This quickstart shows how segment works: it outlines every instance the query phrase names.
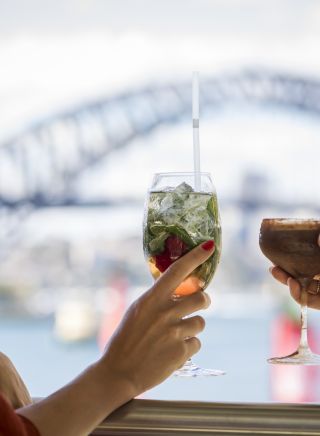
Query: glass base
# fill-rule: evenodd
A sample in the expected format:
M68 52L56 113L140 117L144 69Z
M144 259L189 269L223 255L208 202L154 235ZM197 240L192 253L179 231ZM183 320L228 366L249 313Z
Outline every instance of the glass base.
M226 373L225 372L221 370L207 369L203 369L194 364L193 363L190 359L189 359L182 368L181 368L174 372L174 376L181 377L188 377L209 376L216 376L223 375Z
M297 351L293 353L290 355L282 357L276 357L268 359L268 363L275 364L279 364L302 365L320 365L320 355L315 354L310 350L297 350Z

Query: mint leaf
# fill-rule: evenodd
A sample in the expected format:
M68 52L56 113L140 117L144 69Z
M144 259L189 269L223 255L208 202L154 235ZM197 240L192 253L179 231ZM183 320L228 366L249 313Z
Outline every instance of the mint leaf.
M152 239L149 243L149 248L151 253L154 254L158 254L164 251L165 242L168 236L168 233L164 232L161 232L157 237Z

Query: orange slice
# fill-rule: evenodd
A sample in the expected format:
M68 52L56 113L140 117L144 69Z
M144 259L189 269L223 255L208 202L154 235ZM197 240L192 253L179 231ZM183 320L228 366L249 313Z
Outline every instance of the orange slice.
M189 276L191 277L186 278L176 289L174 294L176 295L183 296L192 294L202 289L203 284L201 280L198 279L200 278L193 276Z

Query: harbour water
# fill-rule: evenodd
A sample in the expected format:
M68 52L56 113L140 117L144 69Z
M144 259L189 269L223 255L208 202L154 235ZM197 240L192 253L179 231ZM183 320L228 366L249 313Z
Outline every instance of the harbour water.
M275 313L262 310L260 316L231 318L210 314L206 317L207 323L205 332L201 335L202 349L194 359L200 366L226 370L227 374L221 377L189 379L172 377L159 386L144 394L143 398L173 400L247 402L260 402L279 401L275 394L279 377L273 372L275 367L267 364L266 359L270 354L271 340L271 328ZM68 345L58 342L53 335L53 319L33 321L20 320L18 321L0 320L0 342L2 351L9 355L17 367L34 397L44 397L59 388L73 378L100 355L96 340ZM287 382L293 392L292 401L297 400L297 389L310 389L310 368L296 367L286 367ZM311 374L314 386L313 401L320 401L320 390L316 383L319 379L319 372L316 368L316 373ZM320 331L319 315L313 312L314 323ZM282 375L283 388L285 388L286 377Z

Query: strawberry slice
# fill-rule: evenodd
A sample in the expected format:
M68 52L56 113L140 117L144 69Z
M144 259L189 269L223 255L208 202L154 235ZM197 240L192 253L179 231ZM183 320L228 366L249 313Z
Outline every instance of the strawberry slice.
M166 271L166 270L174 261L170 259L170 257L168 253L164 252L164 253L154 256L155 260L155 264L157 269L162 273Z
M179 237L175 235L171 235L166 239L165 243L165 247L164 251L160 254L154 256L155 260L155 264L158 270L162 273L176 260L188 251L188 247Z
M171 235L166 239L165 244L165 250L169 255L171 260L176 260L184 254L188 249L187 245L177 236L175 235Z

